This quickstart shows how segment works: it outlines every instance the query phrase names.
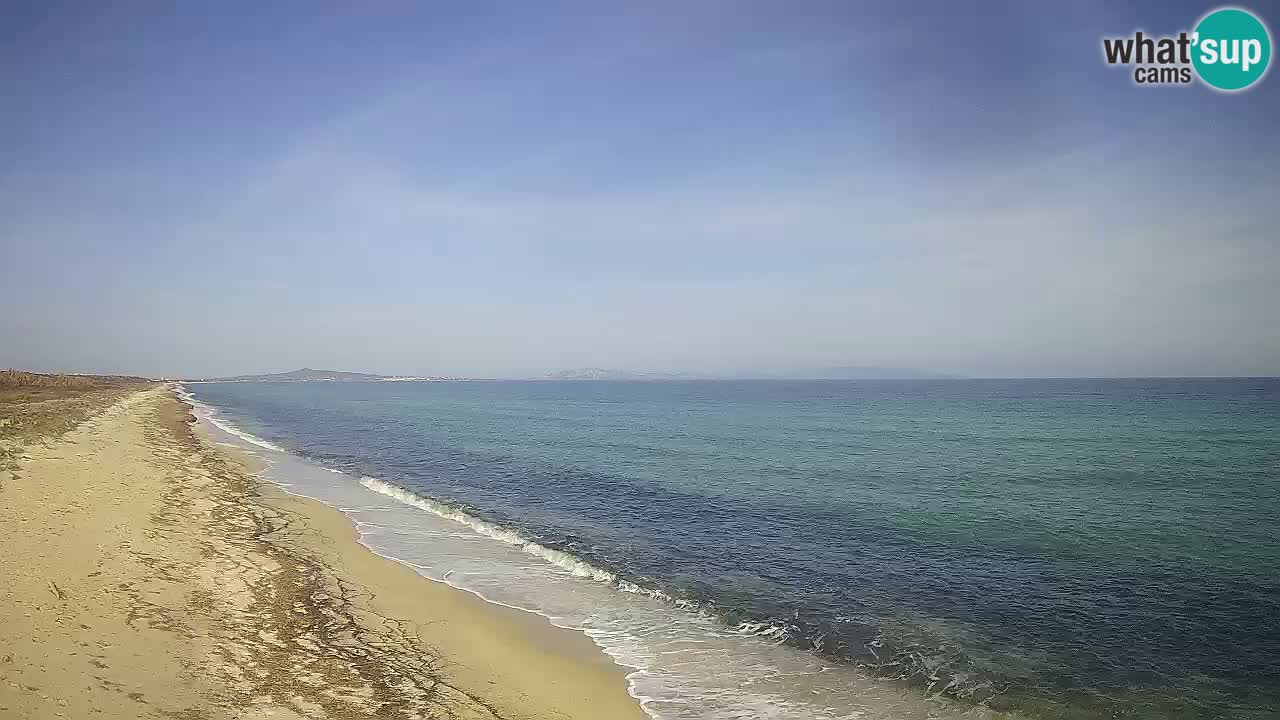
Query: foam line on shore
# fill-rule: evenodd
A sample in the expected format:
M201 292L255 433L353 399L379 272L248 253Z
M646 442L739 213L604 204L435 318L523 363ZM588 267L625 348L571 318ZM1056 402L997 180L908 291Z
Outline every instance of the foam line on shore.
M287 452L284 448L240 429L231 423L220 418L217 409L198 401L179 384L175 389L180 398L194 407L198 405L204 412L204 419L225 432L257 446L278 452Z
M598 567L567 552L548 547L528 539L513 529L478 518L456 507L419 495L401 487L377 478L365 476L360 478L360 482L364 487L402 503L469 527L480 535L520 548L523 552L540 558L576 576L612 585L621 591L645 595L681 606L690 605L659 591L643 587L619 577L614 573Z

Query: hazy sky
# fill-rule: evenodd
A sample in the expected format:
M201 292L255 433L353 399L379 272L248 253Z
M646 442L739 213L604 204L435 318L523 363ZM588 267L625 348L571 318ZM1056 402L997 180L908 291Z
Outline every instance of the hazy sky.
M904 366L975 375L1280 374L1280 77L1274 72L1249 93L1223 96L1202 87L1140 88L1101 60L1101 36L1188 30L1212 3L981 3L767 3L120 3L0 4L0 365L57 370L207 375L320 367L395 373L511 374L563 367L728 370L844 365ZM1249 3L1278 33L1280 3Z

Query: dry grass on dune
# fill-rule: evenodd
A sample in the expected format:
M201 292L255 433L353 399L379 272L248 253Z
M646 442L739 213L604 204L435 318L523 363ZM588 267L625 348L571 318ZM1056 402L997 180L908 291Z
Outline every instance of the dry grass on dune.
M44 374L9 369L0 371L0 479L6 478L6 471L16 470L18 458L24 446L58 437L127 394L154 385L152 381L139 377Z
M149 384L150 380L136 376L61 374L39 373L12 369L0 370L0 391L12 389L66 389L77 390L98 389L128 385Z

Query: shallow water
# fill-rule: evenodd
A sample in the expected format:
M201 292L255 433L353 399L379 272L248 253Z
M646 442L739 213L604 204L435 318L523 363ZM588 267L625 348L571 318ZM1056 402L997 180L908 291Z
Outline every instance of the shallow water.
M273 461L272 476L296 490L346 508L374 550L414 564L425 574L585 631L632 672L632 691L659 717L919 717L987 714L987 706L1041 717L1274 717L1280 704L1280 584L1275 575L1280 481L1280 380L1041 380L920 382L430 383L191 384L194 397L217 408L217 420L275 448L253 446Z

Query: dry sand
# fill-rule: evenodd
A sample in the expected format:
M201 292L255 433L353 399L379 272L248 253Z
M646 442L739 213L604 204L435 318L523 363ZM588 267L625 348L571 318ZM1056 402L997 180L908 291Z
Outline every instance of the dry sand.
M0 484L0 527L5 533L0 559L0 718L362 718L367 717L621 719L646 717L626 691L623 672L581 634L552 627L540 617L483 602L474 596L422 578L407 567L376 556L359 544L349 519L330 507L262 486L238 458L192 434L189 411L164 387L130 395L49 445L28 447L16 475Z

